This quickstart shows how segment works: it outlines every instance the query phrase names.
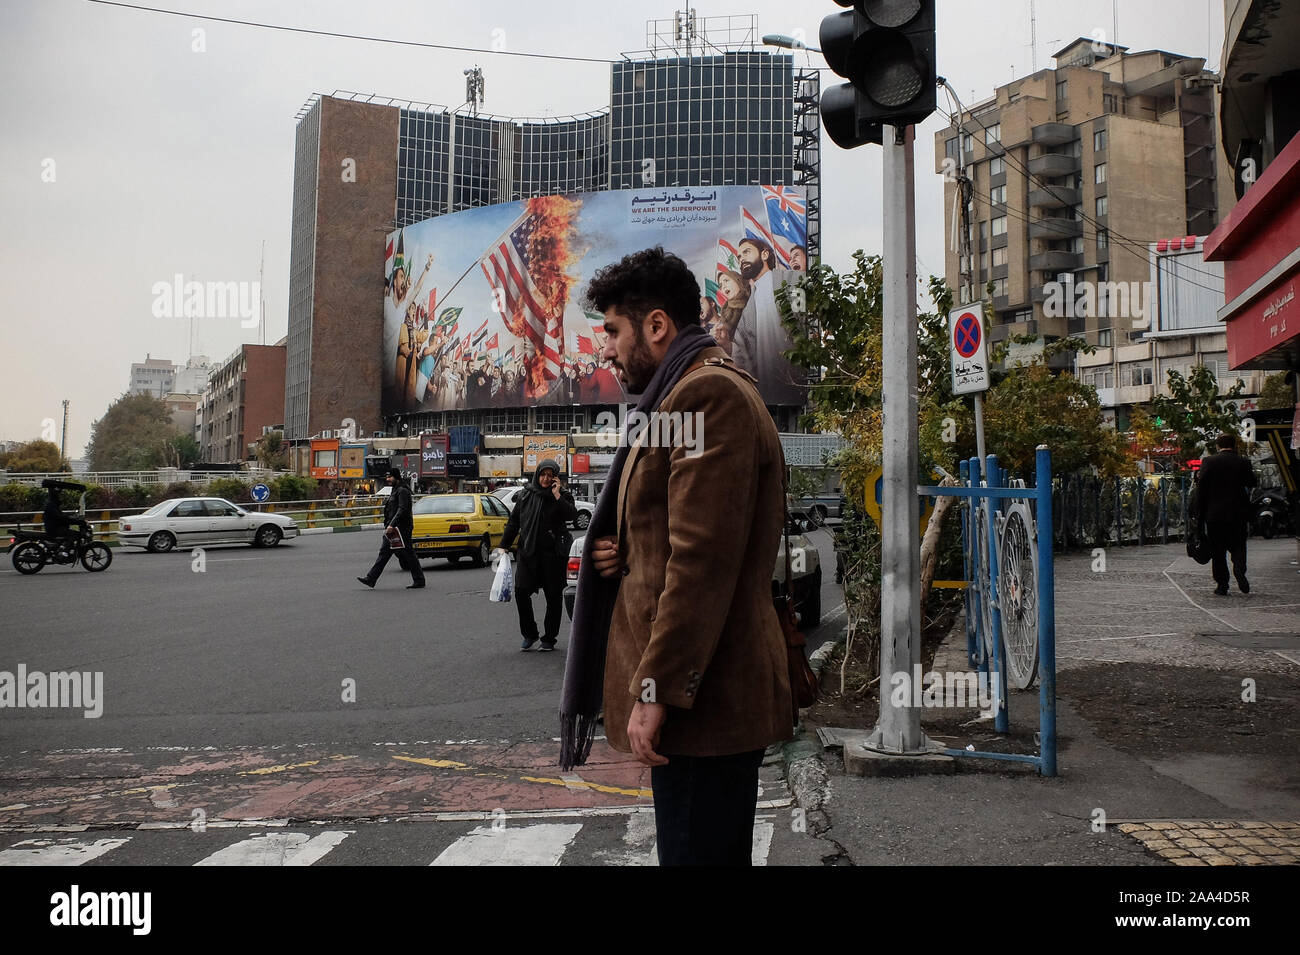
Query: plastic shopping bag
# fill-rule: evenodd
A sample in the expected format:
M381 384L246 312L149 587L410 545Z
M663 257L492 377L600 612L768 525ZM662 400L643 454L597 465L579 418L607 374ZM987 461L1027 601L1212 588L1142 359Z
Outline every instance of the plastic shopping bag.
M510 602L513 595L513 573L509 554L502 554L497 560L495 567L495 574L490 590L489 599L493 602Z

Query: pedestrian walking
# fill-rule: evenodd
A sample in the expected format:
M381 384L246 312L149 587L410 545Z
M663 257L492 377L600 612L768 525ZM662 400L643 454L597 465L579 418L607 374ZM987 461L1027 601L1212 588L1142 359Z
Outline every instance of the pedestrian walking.
M1236 452L1236 435L1226 431L1215 440L1219 450L1202 462L1196 478L1196 516L1204 524L1212 553L1211 564L1216 596L1227 596L1229 579L1227 557L1231 557L1233 574L1241 593L1248 595L1250 588L1247 576L1247 543L1250 513L1250 489L1256 487L1256 477L1249 461Z
M589 527L581 563L561 711L561 766L567 769L585 762L594 737L603 694L605 732L612 748L635 754L651 771L660 864L750 865L759 767L766 747L793 735L786 642L773 605L771 579L784 519L784 464L778 433L751 377L738 369L700 325L698 282L682 260L658 247L631 255L597 272L589 284L586 305L604 315L604 358L611 360L628 392L640 395L636 411L651 417L651 427L619 447ZM654 423L696 416L699 443L674 445Z
M577 511L573 496L562 488L559 478L560 469L556 461L548 458L540 461L531 483L518 494L500 544L494 555L509 549L518 538L515 597L518 610L523 650L528 651L538 642L539 632L532 608L532 594L539 590L545 594L546 608L540 651L555 650L561 622L567 560L572 538L567 529L567 522L577 520Z
M411 572L412 582L406 589L419 589L425 587L425 578L418 557L413 551L412 538L413 528L412 495L399 469L391 469L387 476L387 484L393 489L384 504L384 535L376 561L368 573L355 579L372 589L395 551L388 538L388 529L393 528L400 534L402 546L396 550L399 566Z

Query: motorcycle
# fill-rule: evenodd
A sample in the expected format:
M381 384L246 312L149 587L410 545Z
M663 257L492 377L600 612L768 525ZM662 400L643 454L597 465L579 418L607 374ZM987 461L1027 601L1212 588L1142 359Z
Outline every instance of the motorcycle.
M1263 488L1255 491L1252 496L1250 525L1251 533L1269 540L1279 533L1285 534L1291 531L1293 509L1286 493L1280 488Z
M98 572L107 569L112 561L112 550L105 544L95 540L93 530L85 518L85 500L88 489L84 485L47 479L41 483L54 496L60 490L80 491L78 515L71 523L77 525L75 536L51 534L41 530L23 530L20 524L11 537L11 562L19 573L29 575L37 573L48 564L72 565L79 561L87 571Z

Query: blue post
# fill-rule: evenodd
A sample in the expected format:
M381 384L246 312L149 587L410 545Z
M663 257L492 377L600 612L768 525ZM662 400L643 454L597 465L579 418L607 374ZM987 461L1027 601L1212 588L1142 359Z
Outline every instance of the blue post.
M985 596L977 585L981 568L987 556L980 553L978 547L978 525L982 518L981 499L977 497L971 497L971 576L972 585L969 589L972 596L971 603L974 620L975 659L978 673L988 674L988 656L984 651L983 635L984 625L983 611ZM981 485L981 471L979 458L972 457L969 466L969 481L971 489L978 489Z
M990 671L990 679L996 679L998 705L995 718L995 732L1006 733L1009 728L1007 689L1002 641L1000 607L997 585L998 581L997 537L994 515L995 509L991 506L988 510L988 570L990 578L991 620L992 631ZM987 473L992 477L999 474L996 455L990 453L987 457Z
M1053 777L1057 775L1056 730L1056 675L1054 609L1054 558L1052 533L1044 534L1040 530L1045 524L1050 529L1052 521L1051 476L1051 460L1049 447L1041 444L1036 450L1036 458L1038 548L1038 624L1039 646L1040 722L1040 775Z
M965 612L965 628L967 641L968 663L972 667L977 665L974 623L971 595L972 591L971 561L969 549L974 538L970 535L968 526L973 509L969 502L963 502L961 525L961 538L963 561L963 579L967 585L963 593L963 601ZM959 463L959 473L960 483L965 487L969 482L969 462L964 460Z

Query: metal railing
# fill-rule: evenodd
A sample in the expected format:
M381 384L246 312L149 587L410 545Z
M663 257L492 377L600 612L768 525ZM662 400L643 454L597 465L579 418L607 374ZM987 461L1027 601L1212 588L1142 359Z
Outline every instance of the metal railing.
M79 473L61 472L20 473L0 470L0 484L15 483L38 485L45 479L65 480L105 487L122 487L136 484L147 485L167 485L177 483L205 484L218 479L233 479L251 483L267 483L279 477L293 472L267 469L256 469L232 471L214 471L171 469L160 469L137 471L87 472Z
M294 501L238 505L249 512L276 513L294 519L303 530L327 527L364 527L382 523L383 503L358 497L348 497L332 500ZM121 522L146 511L147 507L86 510L86 518L97 539L115 543ZM0 533L7 535L19 525L28 530L41 527L44 519L39 511L0 512Z
M1167 543L1184 539L1187 524L1188 502L1193 480L1190 473L1164 475L1157 483L1143 478L1104 478L1088 474L1063 475L1053 482L1053 536L1058 545L1065 549L1114 545Z

